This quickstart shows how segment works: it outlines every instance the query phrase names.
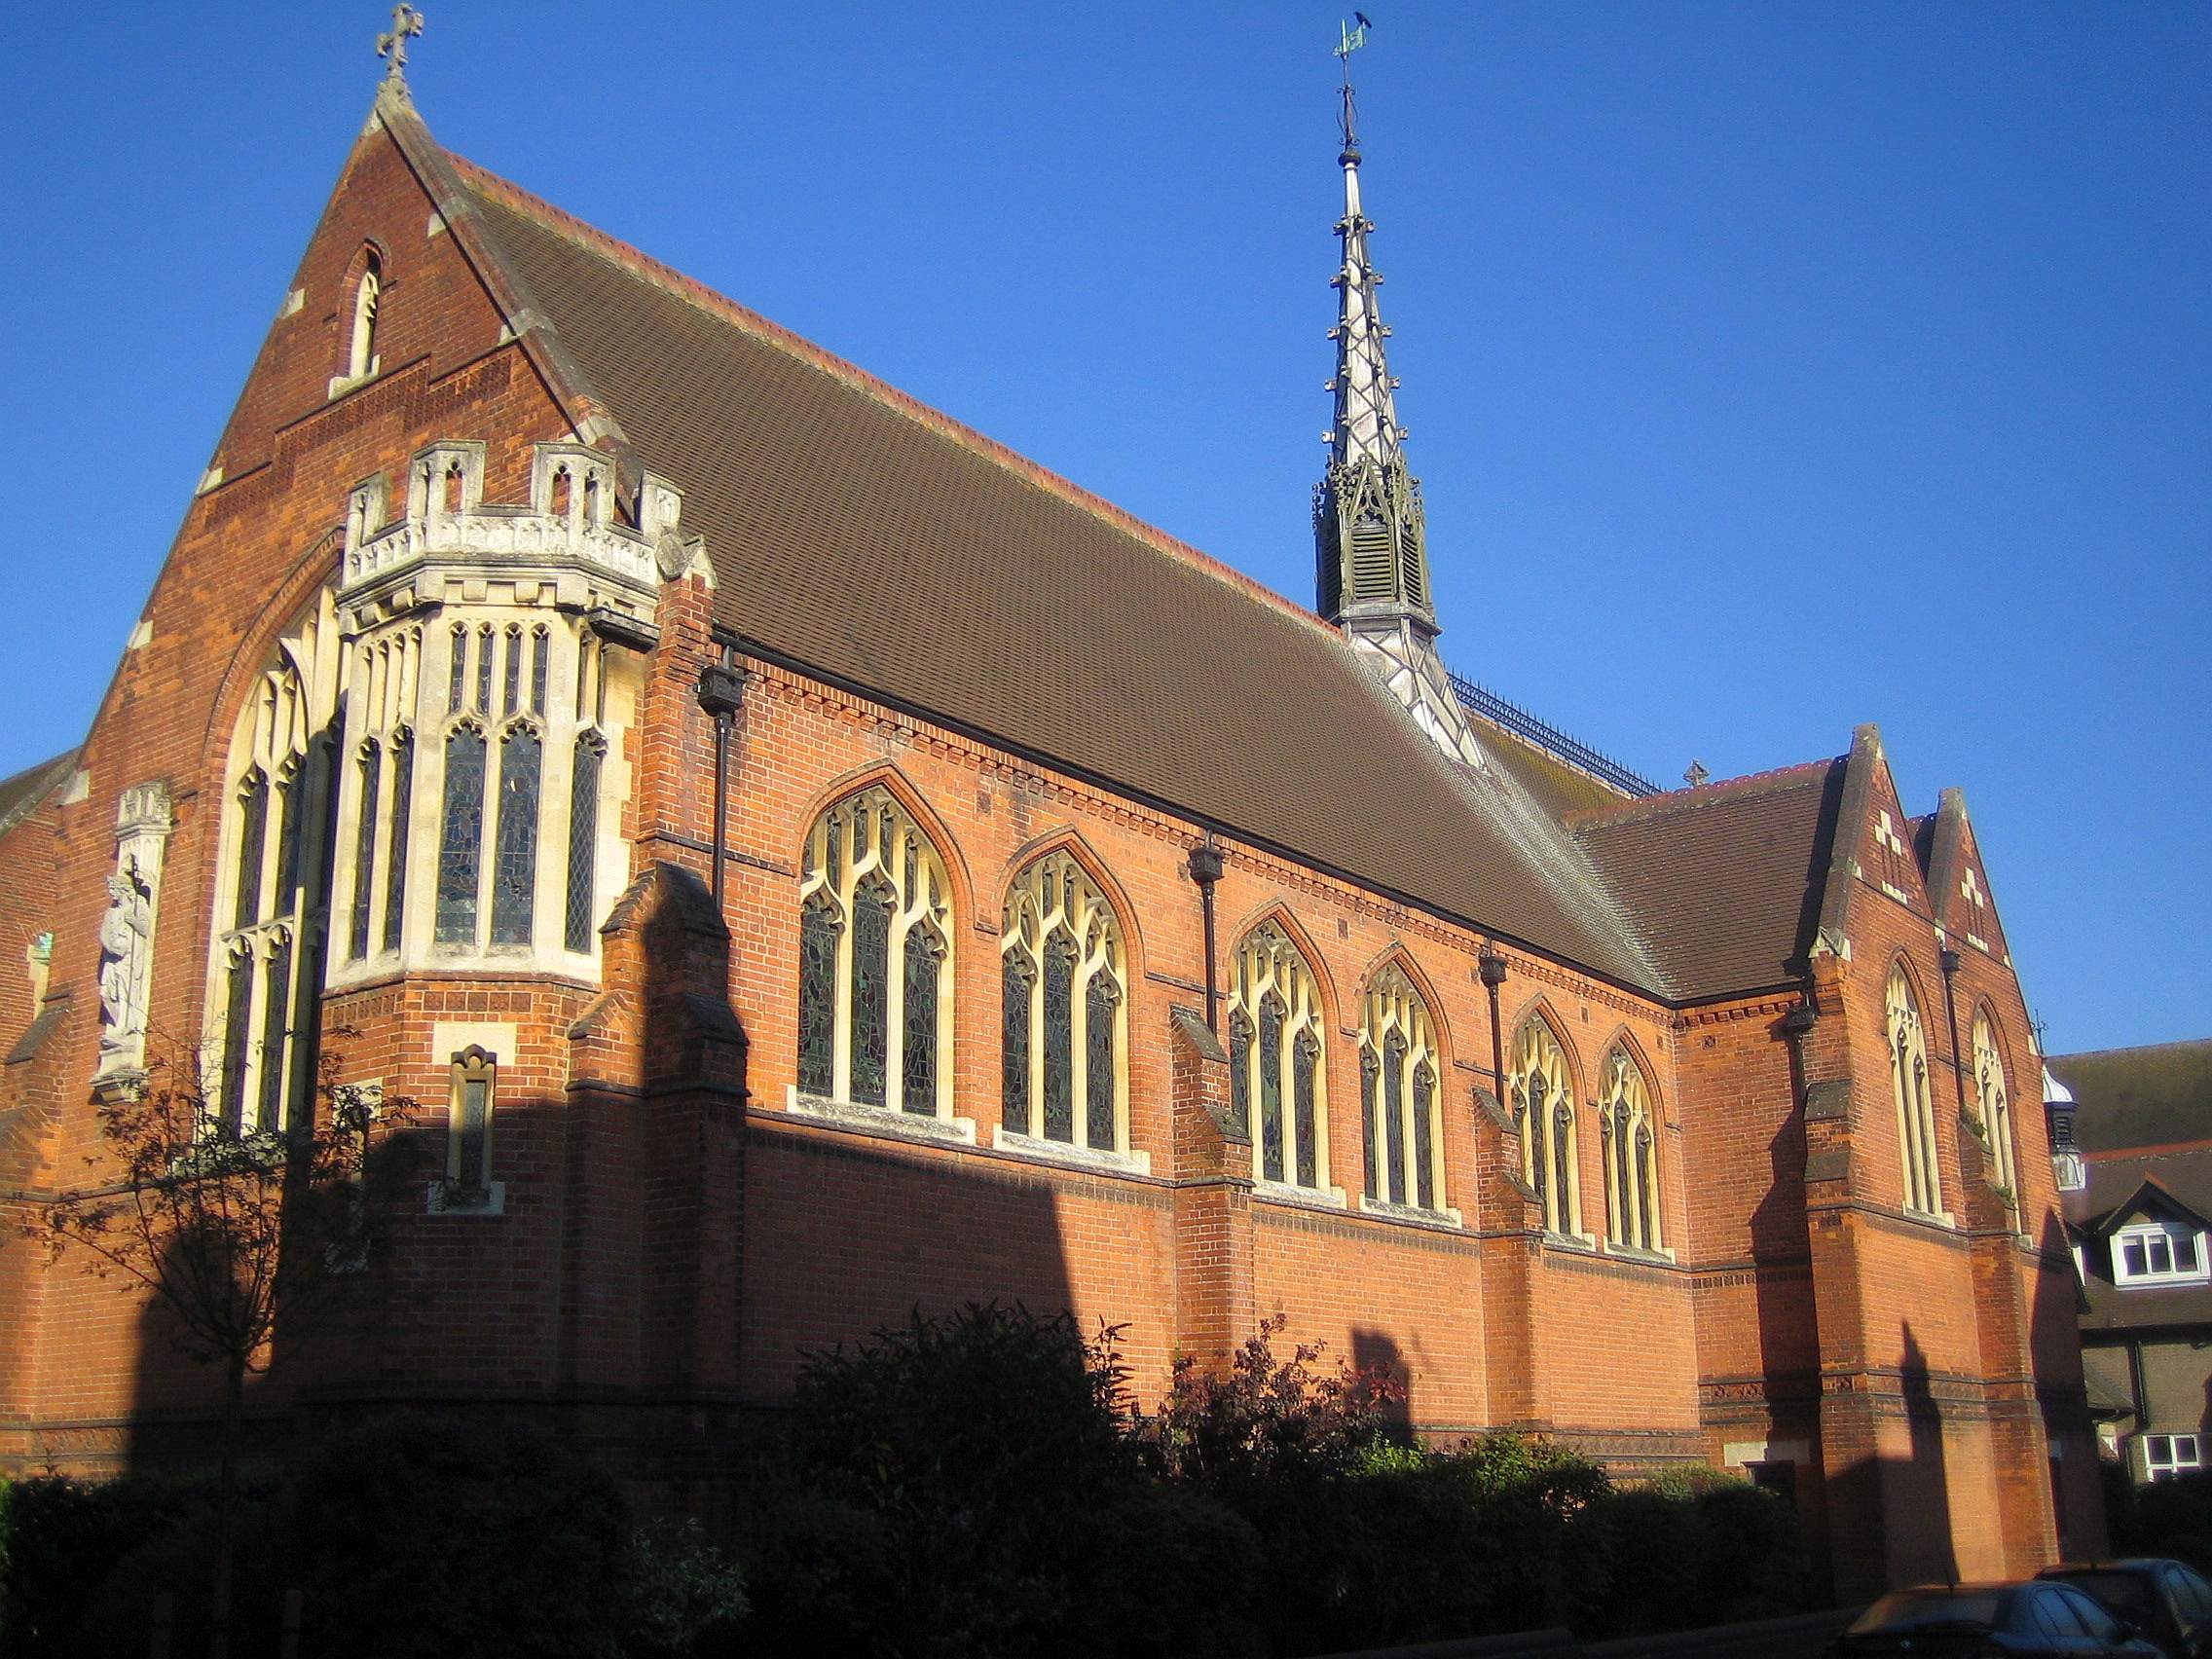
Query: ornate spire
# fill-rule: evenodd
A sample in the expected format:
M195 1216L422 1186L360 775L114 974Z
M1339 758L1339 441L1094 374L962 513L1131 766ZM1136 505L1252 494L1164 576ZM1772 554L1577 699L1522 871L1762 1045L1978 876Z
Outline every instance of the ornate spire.
M1339 291L1335 375L1328 384L1336 398L1329 465L1314 495L1318 610L1369 663L1419 726L1445 751L1475 766L1485 762L1434 645L1438 630L1430 593L1420 485L1407 471L1384 344L1390 332L1381 319L1376 295L1382 278L1370 263L1369 237L1375 229L1361 203L1355 97L1349 75L1349 55L1365 44L1369 20L1355 12L1360 26L1344 30L1336 55L1344 63L1340 125L1346 205L1338 226L1343 259L1332 283Z
M1349 76L1349 55L1365 44L1367 22L1362 15L1358 30L1346 29L1336 53L1344 66L1340 119L1346 211L1337 225L1343 258L1332 283L1339 291L1339 318L1330 336L1336 343L1336 372L1328 385L1336 396L1329 466L1314 495L1319 609L1326 618L1341 625L1356 615L1405 617L1431 635L1436 631L1425 556L1423 515L1419 483L1407 471L1394 403L1395 381L1387 370L1384 343L1391 331L1381 321L1376 291L1382 279L1370 263L1369 239L1375 227L1362 210L1354 91Z

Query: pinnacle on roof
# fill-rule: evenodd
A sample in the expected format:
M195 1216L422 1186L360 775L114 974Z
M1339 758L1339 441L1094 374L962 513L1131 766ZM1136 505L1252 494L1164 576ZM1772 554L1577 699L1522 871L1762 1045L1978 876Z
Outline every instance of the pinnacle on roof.
M1419 482L1409 475L1402 448L1406 433L1397 419L1384 344L1390 332L1380 316L1377 291L1382 279L1370 260L1369 238L1376 227L1362 209L1354 90L1349 75L1349 55L1365 44L1365 19L1357 30L1346 30L1336 54L1344 64L1340 119L1346 211L1336 225L1343 258L1331 284L1339 290L1335 372L1328 385L1335 396L1329 465L1314 495L1319 611L1334 624L1361 615L1411 619L1426 636L1436 632L1425 551L1424 520Z

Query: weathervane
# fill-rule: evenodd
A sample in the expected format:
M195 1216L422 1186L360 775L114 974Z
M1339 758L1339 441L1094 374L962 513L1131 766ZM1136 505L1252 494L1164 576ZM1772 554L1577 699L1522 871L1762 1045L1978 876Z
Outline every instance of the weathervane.
M1356 130L1353 88L1349 76L1349 55L1366 45L1367 30L1373 26L1365 13L1354 11L1355 25L1340 21L1340 45L1331 51L1342 62L1343 74L1341 125L1345 153L1356 159Z
M379 34L376 47L377 55L387 59L387 80L403 83L407 40L421 35L424 30L424 16L413 5L399 4L392 9L392 29Z

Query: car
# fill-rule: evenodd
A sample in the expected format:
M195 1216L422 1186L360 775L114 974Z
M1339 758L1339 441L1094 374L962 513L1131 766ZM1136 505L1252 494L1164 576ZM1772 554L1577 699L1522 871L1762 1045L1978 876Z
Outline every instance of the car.
M2184 1563L2163 1558L2134 1558L2085 1565L2066 1564L2046 1568L2036 1576L2042 1581L2069 1584L2094 1598L2111 1612L2138 1629L2174 1659L2212 1659L2212 1584Z
M1826 1650L1829 1659L2157 1659L2159 1649L2090 1597L2067 1583L2031 1581L1920 1587L1887 1594L1869 1606Z

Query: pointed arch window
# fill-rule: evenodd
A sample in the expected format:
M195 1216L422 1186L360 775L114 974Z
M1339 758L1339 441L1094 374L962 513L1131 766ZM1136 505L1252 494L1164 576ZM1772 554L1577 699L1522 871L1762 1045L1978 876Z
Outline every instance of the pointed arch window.
M1256 1180L1332 1193L1327 1132L1325 1026L1316 976L1281 928L1271 921L1254 930L1236 948L1230 993L1233 1113L1249 1128Z
M2016 1210L2020 1204L2012 1120L2004 1064L1994 1026L1986 1013L1977 1013L1971 1032L1976 1094L1982 1132L1989 1152L1992 1183L2009 1197L2009 1205Z
M542 742L535 728L519 721L508 728L501 740L497 835L492 899L491 940L494 945L529 945L533 940Z
M381 260L372 250L365 257L361 273L355 284L346 378L351 381L357 381L375 373L378 367L377 333L383 287Z
M1655 1118L1645 1076L1623 1046L1616 1044L1608 1052L1600 1072L1599 1116L1604 1170L1607 1243L1615 1246L1656 1252L1663 1248L1658 1177L1658 1148Z
M930 1118L950 1119L952 944L947 873L938 850L897 798L882 786L872 786L834 804L816 822L807 839L801 882L798 1089L803 1095Z
M335 848L339 760L336 686L339 678L336 611L324 594L282 638L237 719L226 768L231 807L223 816L206 996L206 1051L215 1118L226 1134L277 1130L311 1103Z
M1905 1208L1936 1217L1942 1213L1934 1109L1921 1017L1908 980L1901 966L1893 969L1886 985L1886 1021L1894 1097L1898 1120Z
M1003 1124L1007 1133L1116 1153L1127 1150L1124 1008L1126 985L1122 931L1114 910L1083 866L1067 852L1051 852L1026 866L1014 880L1004 909L1001 932Z
M350 955L356 960L368 955L372 922L373 880L382 773L382 748L373 736L362 741L357 756L360 806L357 817L354 864L354 891L350 935Z
M587 730L578 735L572 756L564 939L567 950L589 953L593 945L593 925L596 915L596 873L602 766L607 751L606 741L597 731Z
M483 731L472 724L461 724L448 735L445 745L445 769L434 936L439 944L472 945L476 942L487 747Z
M1541 1199L1546 1230L1565 1236L1583 1235L1571 1074L1566 1053L1549 1024L1540 1016L1530 1016L1516 1039L1510 1082L1514 1117L1520 1132L1524 1177Z
M1369 1201L1436 1210L1444 1207L1443 1136L1436 1082L1440 1069L1433 1023L1423 1000L1403 970L1392 964L1377 974L1364 993L1360 1033L1363 1136L1367 1155L1363 1197Z
M409 855L414 765L414 740L412 732L403 728L394 736L391 747L392 799L387 849L387 884L383 931L383 949L396 952L402 941Z

